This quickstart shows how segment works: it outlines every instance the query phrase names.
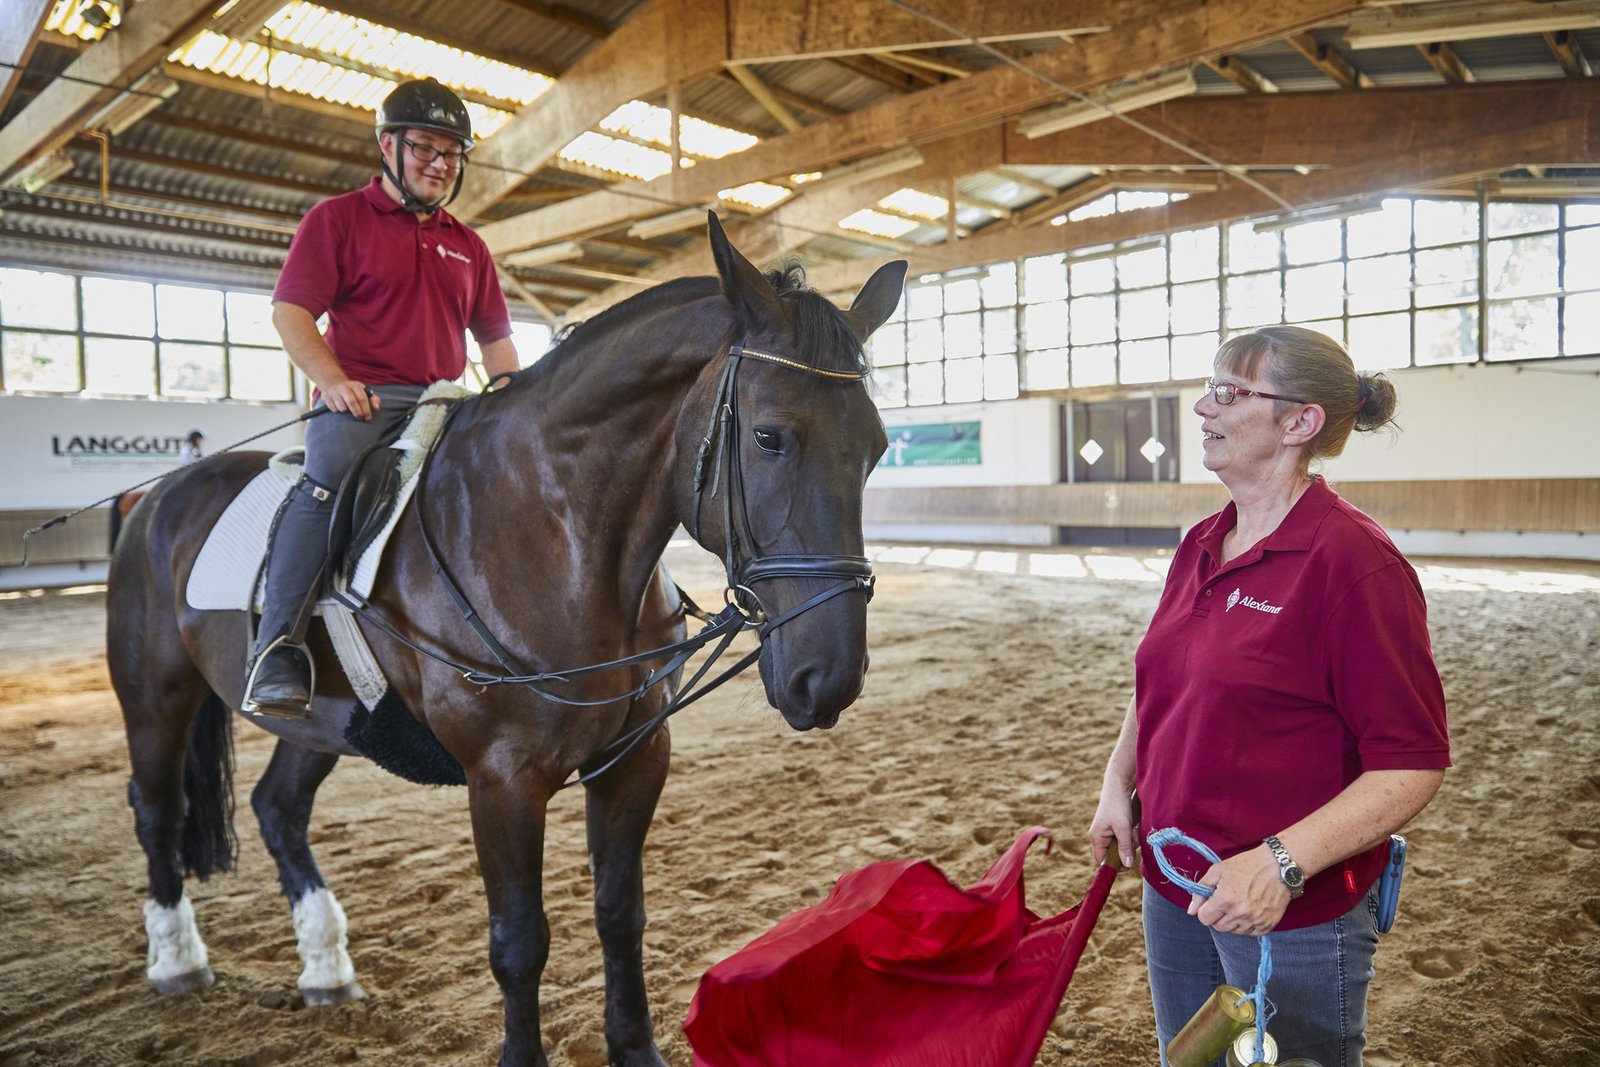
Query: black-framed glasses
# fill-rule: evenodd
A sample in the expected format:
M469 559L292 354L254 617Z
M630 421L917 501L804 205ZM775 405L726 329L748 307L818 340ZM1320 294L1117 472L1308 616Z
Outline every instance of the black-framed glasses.
M1204 388L1213 394L1217 403L1223 406L1231 405L1237 397L1255 397L1285 401L1293 403L1308 403L1303 400L1266 392L1243 389L1231 383L1217 383L1209 378L1205 383Z
M417 159L424 164L430 164L441 159L448 168L457 168L465 165L468 161L468 153L461 151L446 151L427 144L416 142L402 136L400 140L402 144L410 148Z

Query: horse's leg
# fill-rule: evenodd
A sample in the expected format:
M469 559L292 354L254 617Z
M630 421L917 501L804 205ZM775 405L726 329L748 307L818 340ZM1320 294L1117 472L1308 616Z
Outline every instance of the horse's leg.
M497 770L469 774L469 798L475 846L486 891L490 922L490 964L504 998L505 1037L499 1061L500 1067L548 1067L540 1036L539 982L549 953L550 931L542 900L542 857L549 789L538 775L522 767L507 774Z
M625 1067L667 1067L654 1041L645 988L642 959L642 940L645 924L642 847L668 772L670 744L666 731L661 729L645 746L586 786L586 818L589 850L594 873L596 923L603 951L605 980L605 1029L609 1063Z
M316 791L337 762L339 755L317 752L280 739L268 767L252 793L252 803L265 845L277 864L280 883L292 909L298 952L305 966L297 981L307 1005L328 1005L363 997L347 949L346 917L333 894L326 887L311 853L307 833Z
M192 905L183 892L184 866L203 877L231 866L231 761L228 749L231 712L209 690L184 657L188 678L176 670L162 683L113 671L124 715L132 768L128 797L135 814L137 836L148 858L148 895L144 910L148 941L147 976L160 994L183 994L213 984L206 947L199 934Z

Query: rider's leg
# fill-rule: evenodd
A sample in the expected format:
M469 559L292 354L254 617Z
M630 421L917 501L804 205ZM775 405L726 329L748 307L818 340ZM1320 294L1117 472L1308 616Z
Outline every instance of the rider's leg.
M261 660L254 670L244 709L250 713L285 714L295 718L309 714L311 697L309 656L299 647L318 593L326 558L332 495L358 457L402 422L422 392L422 386L383 385L372 388L382 401L370 420L363 421L342 413L325 414L307 423L305 473L291 492L279 516L268 563L265 601L254 654Z

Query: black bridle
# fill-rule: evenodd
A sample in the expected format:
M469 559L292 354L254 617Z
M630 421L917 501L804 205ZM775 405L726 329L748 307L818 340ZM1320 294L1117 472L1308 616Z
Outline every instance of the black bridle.
M870 562L861 555L760 555L751 525L739 448L740 426L736 393L738 371L744 359L758 359L777 366L837 381L863 382L868 372L833 371L747 347L741 343L732 346L720 379L712 414L697 456L693 482L693 534L700 541L702 503L707 479L706 462L716 457L710 476L709 496L718 496L724 464L728 467L727 492L723 493L724 559L728 602L740 605L762 637L782 623L842 593L861 589L870 601L875 580ZM832 579L838 583L775 618L770 615L755 588L757 582L782 577ZM741 530L750 554L742 565L738 562ZM734 497L739 498L738 529L735 525Z
M831 371L785 357L750 349L741 343L732 345L719 382L713 411L697 457L693 483L693 534L699 539L701 505L707 477L706 462L711 459L710 496L719 494L722 467L728 467L727 491L723 495L726 588L724 608L713 615L700 612L680 589L681 609L705 620L705 628L685 640L610 661L562 670L527 673L518 669L509 650L490 631L448 569L425 523L425 494L436 447L465 402L454 404L419 474L414 512L421 537L435 573L464 619L483 642L504 673L460 663L403 635L368 599L339 582L332 591L335 598L397 642L459 673L467 684L481 686L520 685L555 703L577 707L600 706L637 698L675 673L699 650L716 643L710 654L684 687L659 713L607 745L578 775L557 788L585 783L614 766L672 715L751 666L762 653L758 646L699 689L695 688L740 631L756 630L759 640L796 617L845 592L862 591L870 601L875 580L870 562L861 555L759 555L750 525L739 453L736 378L742 359L753 358L812 375L851 383L863 382L868 372ZM554 692L548 687L595 673L633 666L664 656L669 658L628 691L598 699L577 699ZM832 586L773 617L753 588L759 582L782 577L836 580ZM733 496L741 498L738 515L751 555L739 563Z

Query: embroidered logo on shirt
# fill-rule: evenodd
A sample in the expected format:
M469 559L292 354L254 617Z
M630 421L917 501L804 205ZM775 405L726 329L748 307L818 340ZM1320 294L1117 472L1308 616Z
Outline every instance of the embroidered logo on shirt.
M447 257L455 259L464 263L471 264L470 258L454 251L446 249L442 244L434 246L441 259Z
M1229 611L1237 604L1268 614L1278 614L1283 610L1283 606L1276 606L1248 595L1241 595L1241 589L1236 587L1228 596L1225 611Z

